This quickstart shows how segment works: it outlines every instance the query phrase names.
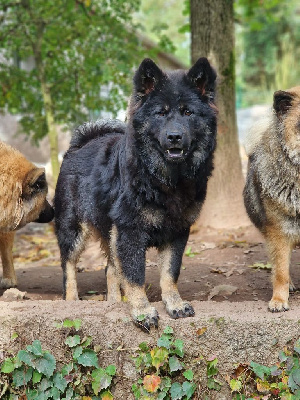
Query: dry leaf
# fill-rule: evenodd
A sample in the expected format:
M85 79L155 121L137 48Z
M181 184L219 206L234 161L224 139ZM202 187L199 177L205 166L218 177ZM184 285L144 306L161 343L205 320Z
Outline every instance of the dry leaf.
M226 296L231 295L237 291L238 287L230 285L216 285L210 292L208 298L208 300L210 300L214 297L218 295L221 295Z

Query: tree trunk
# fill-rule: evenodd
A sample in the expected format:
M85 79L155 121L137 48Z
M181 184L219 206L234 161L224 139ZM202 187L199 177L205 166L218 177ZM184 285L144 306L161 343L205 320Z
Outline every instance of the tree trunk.
M235 64L233 0L191 0L191 50L193 63L201 56L207 57L218 73L217 88L217 106L219 110L218 122L217 148L215 153L213 174L208 183L208 193L199 220L199 224L216 228L236 227L250 224L243 203L242 192L244 185L244 179L242 174L235 110Z
M44 102L46 118L48 130L48 135L50 147L50 155L52 171L52 174L54 189L56 185L59 173L60 165L59 167L58 152L58 135L56 125L54 120L52 99L49 88L48 88L46 83L42 80L41 85L42 93Z

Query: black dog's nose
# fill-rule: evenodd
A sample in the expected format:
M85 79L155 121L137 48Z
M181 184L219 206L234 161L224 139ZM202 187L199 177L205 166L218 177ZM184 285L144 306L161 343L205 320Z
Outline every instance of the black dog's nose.
M182 138L182 134L178 132L171 132L167 133L167 139L170 143L175 144L177 144L181 142Z

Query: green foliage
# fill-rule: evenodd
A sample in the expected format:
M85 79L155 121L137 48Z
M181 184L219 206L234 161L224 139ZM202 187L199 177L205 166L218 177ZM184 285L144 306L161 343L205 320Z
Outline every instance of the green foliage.
M244 368L237 367L234 378L229 382L235 400L240 400L253 398L257 400L270 399L296 400L300 398L300 339L298 339L291 350L285 349L279 353L279 361L274 365L270 367L257 363L251 362L249 366L244 366Z
M89 118L99 116L100 112L107 110L115 114L120 108L124 108L126 96L130 91L133 66L139 62L141 57L140 49L131 15L139 8L139 0L88 1L84 0L58 0L54 2L50 0L18 1L0 0L0 51L1 55L0 66L0 111L8 111L22 116L20 121L25 132L31 135L36 142L47 133L49 122L46 117L47 106L44 102L48 99L55 123L71 127Z
M172 327L166 327L162 335L157 341L157 346L151 349L148 346L145 342L140 344L138 355L134 358L137 371L140 373L141 379L131 387L136 399L170 399L174 400L179 399L191 399L196 389L196 386L193 381L193 374L192 370L186 368L183 362L184 352L184 344L182 340L174 338L174 333Z
M236 17L239 22L236 28L237 58L237 83L238 97L242 95L242 106L259 103L270 102L274 91L280 89L284 90L297 84L300 71L298 60L300 55L300 33L299 26L300 22L299 9L299 2L295 0L271 0L261 1L237 0L235 4Z
M56 360L50 352L43 350L40 341L36 340L24 350L20 350L16 357L7 357L0 365L1 371L0 388L1 398L5 399L14 400L20 398L27 398L28 400L65 399L65 400L80 399L85 396L101 396L94 399L114 399L110 391L113 379L116 374L116 367L113 365L103 368L99 367L98 360L98 356L95 350L91 348L92 338L86 337L81 339L79 335L69 335L65 340L68 357L72 356L72 361L58 369L56 364ZM78 320L66 320L58 327L72 330L80 328L82 322Z

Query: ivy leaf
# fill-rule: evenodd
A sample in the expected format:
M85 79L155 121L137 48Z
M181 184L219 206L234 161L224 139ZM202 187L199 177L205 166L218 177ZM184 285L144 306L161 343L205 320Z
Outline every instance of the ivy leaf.
M180 362L176 356L172 356L171 358L170 356L169 363L170 372L172 372L177 371L182 369L182 366Z
M146 342L141 342L139 345L139 347L142 351L146 352L150 349L149 348Z
M32 376L33 369L31 368L30 368L27 370L26 371L24 367L22 367L13 371L12 375L13 379L13 382L16 387L24 386L25 385L31 380Z
M174 382L176 383L173 383L170 389L171 399L174 400L178 400L182 398L184 394L182 388L181 384L178 382Z
M69 375L73 368L73 363L69 363L65 365L64 365L61 370L62 375L64 376Z
M109 365L105 370L108 375L113 376L116 374L116 366L114 365Z
M60 392L56 387L52 387L54 388L51 388L50 394L53 399L54 400L60 400L61 398Z
M208 377L207 383L207 387L210 389L217 390L215 391L220 391L221 389L221 384L215 379L211 377L209 379Z
M169 336L168 336L164 334L164 335L161 336L157 341L157 346L159 347L163 347L169 350L171 345L171 340L170 342Z
M101 394L101 400L113 400L113 397L110 391L106 391L102 393Z
M92 372L92 376L93 380L92 383L92 387L94 391L94 394L98 395L99 392L103 389L105 389L109 387L111 383L112 379L112 376L108 375L104 369L102 368L98 368Z
M270 374L270 368L254 362L251 362L250 365L250 367L255 374L262 380L264 380L264 376L266 375L269 376Z
M299 354L300 354L300 339L298 339L294 346L294 350Z
M193 372L190 368L189 370L186 370L183 374L183 375L187 380L192 381L193 379Z
M157 370L167 362L169 353L168 352L165 348L159 348L157 347L150 351L150 353L152 358L152 364L156 369Z
M77 346L73 351L73 357L75 360L79 358L78 357L83 353L83 347L81 346Z
M241 381L235 379L231 379L230 382L230 387L232 391L239 391L241 389L242 385Z
M27 350L31 353L32 353L37 356L42 356L43 354L41 344L42 343L38 340L34 340L32 344L27 346Z
M295 392L298 388L299 390L300 382L300 370L298 369L293 369L289 377L288 381L288 385L292 391L293 392Z
M161 382L161 378L158 376L154 374L152 375L146 375L143 380L144 389L150 393L153 393L157 391Z
M9 374L10 373L15 369L15 365L12 359L10 358L8 358L4 360L1 367L1 372Z
M98 359L97 355L94 350L89 349L85 349L79 357L78 356L77 362L82 365L85 366L93 366L97 368L99 367L98 363Z
M50 377L52 376L56 367L56 361L52 354L48 353L50 352L45 352L42 358L35 360L35 367L38 371L38 372L42 373L49 378Z
M173 328L169 326L168 326L164 329L163 333L168 334L173 334L174 332Z
M182 340L178 339L177 338L174 342L175 350L174 349L175 354L179 355L181 357L185 356L184 355L184 342Z
M190 382L185 381L182 385L183 394L186 396L187 400L191 398L192 398L193 395L196 389L196 385Z
M20 350L17 355L18 360L29 366L33 366L34 364L35 357L32 354L25 350Z
M61 373L56 373L53 378L53 382L56 388L60 390L63 393L65 390L67 386L67 382L64 378Z
M65 344L70 347L71 347L71 348L76 346L80 344L81 340L79 335L75 335L73 336L68 336L65 341Z
M35 370L33 372L32 380L33 384L39 383L40 382L42 377L42 373L39 372Z
M63 321L63 327L67 327L70 328L74 327L77 332L80 328L82 323L81 320L78 319L72 320L67 319Z

